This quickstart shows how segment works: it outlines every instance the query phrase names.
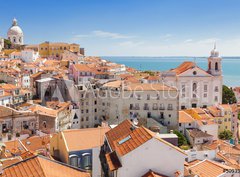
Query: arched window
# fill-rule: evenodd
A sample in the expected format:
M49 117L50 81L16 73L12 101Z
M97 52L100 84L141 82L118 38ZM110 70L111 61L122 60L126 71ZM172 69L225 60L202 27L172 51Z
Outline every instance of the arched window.
M211 70L211 63L210 61L208 66L209 70Z
M91 158L92 158L90 153L84 153L83 155L82 153L81 160L81 168L85 169L86 170L91 170L92 168L92 162Z
M14 36L13 38L13 42L16 42L16 38Z
M192 86L193 92L196 92L197 88L197 84L195 83L193 83L193 88Z
M219 67L217 61L215 64L215 70L219 70Z
M21 37L19 37L19 41L21 44Z
M78 155L72 154L74 155L70 155L69 157L70 163L70 165L75 167L79 167L79 161L80 159Z

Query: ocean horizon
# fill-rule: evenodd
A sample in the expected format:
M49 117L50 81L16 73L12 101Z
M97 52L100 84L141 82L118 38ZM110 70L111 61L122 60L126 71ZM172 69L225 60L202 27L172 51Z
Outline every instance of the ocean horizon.
M125 64L126 66L134 68L142 71L147 70L160 71L164 71L175 68L185 61L195 61L198 66L205 70L207 69L207 64L208 66L207 59L209 57L200 57L178 56L153 56L149 57L141 56L101 56L101 58L109 61L121 64ZM231 57L229 56L225 56L227 57L222 57L222 61L223 77L224 84L231 87L240 86L240 57L235 56Z

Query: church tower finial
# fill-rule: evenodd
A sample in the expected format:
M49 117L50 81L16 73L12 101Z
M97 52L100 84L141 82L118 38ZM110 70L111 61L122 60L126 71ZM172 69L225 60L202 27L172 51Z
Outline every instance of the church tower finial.
M13 21L12 26L17 26L17 19L14 17Z
M216 49L216 40L214 43L214 49Z

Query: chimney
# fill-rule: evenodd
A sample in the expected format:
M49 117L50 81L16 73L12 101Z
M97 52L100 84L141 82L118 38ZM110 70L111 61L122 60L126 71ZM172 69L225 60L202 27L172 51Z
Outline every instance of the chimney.
M170 130L170 134L173 134L173 130Z

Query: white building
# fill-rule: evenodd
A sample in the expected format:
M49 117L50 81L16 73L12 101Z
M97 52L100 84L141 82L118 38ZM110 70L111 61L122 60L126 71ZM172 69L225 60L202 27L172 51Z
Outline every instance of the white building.
M99 111L104 119L111 123L115 123L120 122L126 119L143 118L145 119L152 118L166 126L170 129L176 129L178 126L178 94L176 89L159 83L158 84L138 83L126 83L123 81L112 81L114 82L109 82L103 85L102 89L101 87L99 106L101 106Z
M39 53L34 51L35 50L28 49L24 49L26 50L22 50L21 53L21 58L24 62L28 63L35 62L35 60L39 57Z
M0 37L0 53L4 47L4 39Z
M160 77L165 84L176 87L180 91L179 102L179 108L183 109L187 108L198 107L205 107L217 104L221 104L222 100L222 86L223 82L221 58L218 51L217 52L216 47L214 47L208 60L208 70L206 71L197 66L195 62L183 62L180 66L176 68L162 73Z
M9 40L10 40L12 44L23 45L24 43L24 37L22 29L18 26L17 20L14 17L12 25L8 31L7 36Z
M104 173L112 177L138 177L143 176L151 170L155 172L164 176L184 176L184 165L186 154L181 150L177 147L165 141L158 136L153 132L149 130L144 127L137 127L133 125L129 120L125 120L120 124L106 133L106 140L104 145L102 148L102 154L100 155L100 159L105 157L106 161L102 160L102 165ZM103 163L106 162L107 164Z

